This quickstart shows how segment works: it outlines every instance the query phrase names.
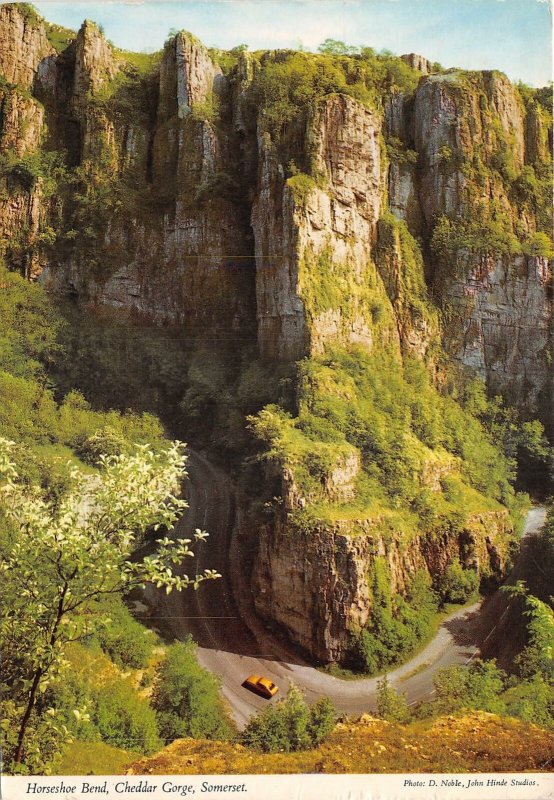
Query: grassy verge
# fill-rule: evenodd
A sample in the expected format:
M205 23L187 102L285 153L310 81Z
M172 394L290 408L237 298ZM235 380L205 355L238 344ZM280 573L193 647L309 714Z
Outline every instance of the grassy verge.
M123 774L126 770L142 754L125 750L100 742L80 741L76 740L65 748L58 762L53 769L52 774L59 775L112 775Z

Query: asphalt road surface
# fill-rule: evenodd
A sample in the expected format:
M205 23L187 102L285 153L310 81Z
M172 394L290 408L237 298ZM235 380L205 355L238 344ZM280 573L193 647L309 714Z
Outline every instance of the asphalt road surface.
M210 532L207 541L195 544L195 558L182 565L182 571L192 575L206 568L218 569L223 578L201 584L197 592L191 589L167 595L152 588L146 590L145 599L150 609L149 619L158 629L180 640L190 635L198 644L198 658L201 665L218 675L222 683L222 692L239 727L243 727L250 716L270 703L242 686L242 682L252 673L270 678L281 688L276 698L284 696L291 682L302 688L309 702L323 695L331 698L337 711L355 714L374 710L377 678L352 680L338 679L314 668L268 633L259 622L250 629L244 620L246 614L239 614L231 589L229 555L234 519L233 496L227 477L200 454L190 452L188 464L187 498L190 506L174 531L175 536L191 538L195 527ZM444 621L433 640L409 662L389 673L389 680L406 694L411 704L431 696L433 676L440 667L466 663L479 654L479 648L488 635L487 627L496 624L490 613L482 615L480 602L456 612ZM534 507L529 513L524 534L536 533L545 522L546 510Z

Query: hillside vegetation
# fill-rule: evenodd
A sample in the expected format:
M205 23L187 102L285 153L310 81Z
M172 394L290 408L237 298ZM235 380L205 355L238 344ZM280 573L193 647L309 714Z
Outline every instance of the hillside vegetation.
M280 754L254 754L239 745L180 739L154 757L135 762L131 768L133 774L283 774L306 773L366 773L491 772L538 771L548 770L554 743L554 735L533 725L499 718L493 714L477 713L460 717L443 717L432 721L415 723L406 726L366 717L357 722L341 722L325 742L309 752Z

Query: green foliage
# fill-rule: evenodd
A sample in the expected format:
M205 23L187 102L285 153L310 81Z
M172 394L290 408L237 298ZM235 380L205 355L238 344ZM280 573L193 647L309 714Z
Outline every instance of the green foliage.
M472 709L486 711L492 713L502 713L505 708L501 695L505 687L507 678L506 674L496 666L495 661L483 661L475 658L468 666L459 666L447 667L439 670L433 681L435 692L434 700L420 707L419 712L421 716L450 714L466 709Z
M551 499L548 512L546 523L538 535L534 536L529 543L531 564L540 565L540 569L533 570L532 575L527 575L527 582L533 595L543 601L552 603L551 596L554 583L554 504Z
M227 739L232 735L233 725L223 707L219 692L219 683L216 676L199 666L196 656L196 646L190 638L187 642L173 644L168 650L165 658L158 668L152 696L152 705L158 715L160 730L165 742L169 743L178 738L190 737L216 739Z
M45 21L44 23L47 39L55 50L59 53L66 49L69 44L76 36L75 31L72 30L63 26L51 23Z
M62 355L59 340L63 324L56 314L43 289L35 284L31 284L15 273L9 272L0 265L0 362L2 370L20 378L44 377L45 369L52 368L54 361Z
M317 183L314 178L304 173L297 173L288 178L286 184L291 191L295 200L295 204L300 207L304 207L313 190L317 187Z
M100 740L113 746L148 754L161 748L163 742L159 739L156 715L149 703L137 690L130 679L122 677L106 657L93 648L73 645L68 653L69 661L64 670L47 685L38 707L40 715L50 717L68 730L71 739L77 738L91 743Z
M135 752L122 750L101 742L82 741L73 741L67 745L56 760L52 770L52 774L61 775L123 775L140 754Z
M377 692L376 696L377 706L377 716L391 722L406 723L410 717L410 710L407 701L406 695L398 692L396 688L391 685L386 674L377 684Z
M505 704L505 713L510 716L514 716L532 724L547 728L554 728L554 686L552 681L547 682L539 673L535 673L532 677L522 682L513 683L503 694L502 698Z
M325 355L302 362L300 366L299 417L293 418L272 405L252 420L253 430L267 444L267 457L278 457L291 467L301 490L313 496L319 476L310 469L308 455L314 453L324 458L330 466L355 448L360 452L365 479L358 483L357 503L360 511L376 503L410 510L422 492L421 473L427 463L450 465L448 472L457 479L461 494L452 505L444 493L437 493L440 512L446 516L458 509L466 513L479 502L478 495L472 494L471 487L483 495L481 507L494 507L484 496L510 503L514 494L509 482L510 474L509 466L492 442L482 424L450 397L441 395L431 383L424 366L407 358L404 367L392 356L385 353L371 355L361 349L348 350L329 350Z
M498 443L506 457L515 476L517 470L517 487L539 496L548 491L549 481L553 472L553 451L546 437L543 425L537 420L525 420L515 408L507 406L501 397L487 398L485 384L480 378L468 380L460 380L461 401L465 409L482 423L492 440Z
M12 764L10 757L17 747L17 739L18 725L21 713L21 708L19 704L8 698L9 687L3 683L2 688L3 697L1 726L4 763L11 774L21 775L34 774L50 774L52 761L58 755L60 750L71 738L67 727L62 723L45 714L35 715L31 720L28 727L28 745L24 764Z
M47 151L38 149L19 157L12 151L6 151L0 158L0 175L5 176L9 175L19 183L26 191L30 191L40 180L42 196L46 198L53 196L58 190L62 182L67 180L69 175L65 162L64 154L58 151Z
M20 14L28 25L35 27L39 25L43 22L43 19L35 7L30 3L24 2L26 3L18 3L17 8Z
M141 561L128 560L139 536L149 528L171 528L186 506L186 502L177 498L184 472L185 457L178 442L157 453L144 446L131 455L104 457L101 461L101 470L94 479L77 469L72 471L69 488L55 502L44 496L40 489L21 480L12 457L13 445L5 440L0 440L0 511L11 527L11 534L2 544L3 601L7 610L0 622L3 679L14 687L20 705L16 747L7 753L8 763L17 765L25 762L29 723L36 714L37 703L44 686L63 669L66 649L70 643L87 638L105 622L105 611L99 603L106 595L118 594L149 582L167 591L180 590L220 576L214 570L207 570L193 578L175 575L173 565L192 555L189 545L191 540L160 539L156 552ZM196 530L195 540L204 539L207 534Z
M344 42L330 38L328 38L318 46L318 52L328 55L354 55L358 53L359 48L345 44Z
M117 666L137 669L146 667L152 652L154 638L151 631L146 628L134 619L120 597L115 596L101 604L109 622L99 628L96 637L102 649Z
M509 676L495 665L495 661L483 661L476 659L466 666L447 667L438 672L434 680L434 697L432 701L423 703L417 708L417 716L424 717L463 713L467 710L480 710L505 716L515 716L525 721L548 728L554 728L554 688L551 680L546 679L538 672L522 680Z
M426 320L429 326L436 326L436 312L430 305L425 277L422 252L419 244L409 231L407 224L390 213L386 213L378 221L377 261L390 301L394 304L397 315L402 318L408 315L413 319L422 318Z
M431 589L429 576L423 572L416 573L406 599L399 596L392 598L388 568L382 558L376 558L374 566L371 585L373 598L372 612L368 625L357 635L352 638L349 656L349 661L353 669L369 674L375 674L400 661L412 653L420 641L429 635L434 615L437 609L437 599Z
M117 747L151 754L160 749L161 743L158 730L156 715L146 699L140 697L128 682L116 680L101 687L94 692L92 698L93 707L90 714L91 721L103 741Z
M524 245L524 251L526 255L550 259L554 258L554 247L551 238L545 233L540 231L531 235L529 239Z
M479 585L479 577L476 571L469 569L464 569L460 563L459 559L455 558L450 563L441 577L438 582L438 588L444 602L453 603L464 603L476 593Z
M192 119L202 122L203 121L207 121L213 123L218 119L220 112L220 107L219 98L214 93L210 93L201 103L195 103L191 111Z
M396 137L392 136L388 136L386 139L387 154L390 161L399 166L413 166L417 163L418 157L417 152L409 147Z
M291 684L286 698L270 705L261 712L250 719L241 736L241 743L252 749L262 752L292 752L314 748L325 739L333 729L335 723L333 706L329 698L322 698L310 707L307 705L302 693L297 687Z
M375 107L383 103L386 96L399 91L410 94L417 85L420 75L401 60L391 54L378 55L369 48L362 48L359 54L354 53L352 48L333 40L329 40L321 46L319 55L292 51L280 51L263 55L250 90L251 101L259 110L259 117L262 127L278 140L286 132L291 123L313 106L317 99L333 93L347 94L367 105Z
M505 217L500 216L495 220L484 220L468 218L452 220L445 216L441 216L434 226L431 241L431 248L434 254L445 266L449 263L456 265L460 250L464 250L470 253L500 255L512 255L522 252L522 246L513 233L510 221Z
M538 674L554 686L554 611L552 607L554 603L554 598L550 597L550 605L536 597L528 592L525 582L519 580L516 585L503 587L505 591L513 598L521 598L523 605L522 614L526 623L527 645L517 657L515 662L521 676L528 679ZM551 567L548 561L538 567L544 575L544 567ZM552 553L549 560L552 561ZM550 576L554 575L551 570Z

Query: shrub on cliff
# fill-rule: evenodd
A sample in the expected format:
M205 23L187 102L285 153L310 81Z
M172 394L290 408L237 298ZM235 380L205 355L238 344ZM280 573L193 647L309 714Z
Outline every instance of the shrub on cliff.
M313 748L323 741L333 729L335 724L334 710L331 701L327 698L321 698L309 708L302 693L296 686L291 685L286 698L266 708L260 713L251 718L241 737L242 744L255 750L268 753L291 752Z
M428 575L423 570L416 573L405 599L399 596L392 596L389 570L381 558L376 558L374 566L372 581L373 607L370 619L365 628L352 638L347 659L354 670L374 674L398 662L410 654L421 640L428 636L431 630L433 616L437 609L438 600L431 588L431 583Z
M459 559L455 558L448 566L438 582L439 591L444 602L457 603L464 603L477 591L479 584L479 575L475 570L464 569L460 563Z
M151 654L154 640L152 632L135 620L119 596L116 596L105 603L105 608L110 620L109 624L99 630L97 636L100 645L105 653L119 666L139 669L145 667Z
M129 683L117 679L99 688L93 694L93 708L90 719L96 727L102 741L120 748L152 753L159 749L161 742L158 732L158 725L156 715L146 699L140 696Z

